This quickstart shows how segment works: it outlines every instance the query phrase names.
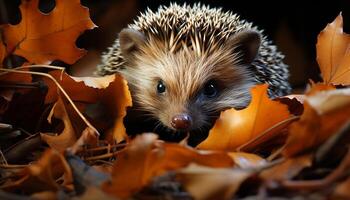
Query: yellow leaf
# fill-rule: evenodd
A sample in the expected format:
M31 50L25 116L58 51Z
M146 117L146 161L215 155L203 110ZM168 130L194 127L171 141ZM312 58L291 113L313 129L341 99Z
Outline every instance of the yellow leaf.
M287 119L291 116L286 105L279 102L270 100L267 94L267 90L268 86L265 84L263 85L259 85L251 89L252 99L248 107L242 110L236 110L233 108L222 112L212 129L210 130L208 138L198 145L198 148L202 149L225 150L233 150L249 141L251 139L256 137L274 125Z
M332 83L333 84L350 85L350 36L343 32L343 22L342 15L340 14L332 23L328 24L324 30L319 34L317 44L316 46L317 50L317 61L320 67L321 72L324 82L328 84Z

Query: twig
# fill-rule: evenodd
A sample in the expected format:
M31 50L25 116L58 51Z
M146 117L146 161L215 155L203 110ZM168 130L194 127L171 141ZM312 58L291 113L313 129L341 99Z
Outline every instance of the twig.
M79 110L69 96L55 78L49 74L40 72L22 71L15 69L10 69L0 68L0 71L16 73L30 74L35 75L44 76L52 80L56 85L59 89L64 95L71 105L76 112L79 116L85 123L85 124L93 130L96 134L100 135L96 128L89 122ZM31 67L29 66L24 66L27 67ZM0 74L0 76L2 75L4 74ZM24 67L20 68L23 69L23 68Z

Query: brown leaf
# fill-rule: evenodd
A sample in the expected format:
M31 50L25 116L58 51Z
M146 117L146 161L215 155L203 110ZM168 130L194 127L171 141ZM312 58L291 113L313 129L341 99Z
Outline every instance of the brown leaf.
M317 60L319 64L322 76L325 83L330 84L330 83L334 84L349 85L350 83L350 47L350 35L343 33L343 22L342 15L340 14L332 23L328 24L324 30L319 34L317 44L316 46L317 50Z
M236 165L241 168L243 169L252 168L258 168L263 166L267 164L266 160L255 154L240 152L231 152L229 153L228 153L233 159Z
M6 48L3 43L1 35L1 32L0 34L0 67L4 66L3 65L3 61L6 56ZM0 27L1 29L1 25Z
M89 127L87 127L82 133L78 140L75 142L73 146L69 149L72 154L75 154L81 151L82 151L82 147L86 145L96 146L97 144L99 135L93 130Z
M11 184L2 186L1 188L10 191L14 190L19 189L27 193L31 193L45 191L49 190L52 191L57 191L61 186L55 181L63 175L64 182L61 185L62 186L67 186L73 183L72 173L67 162L62 154L57 151L51 149L47 149L44 153L40 159L35 163L25 168L20 174L21 178L15 181Z
M192 164L186 168L181 170L177 171L176 175L177 179L182 183L187 191L191 194L194 199L198 200L221 199L223 200L228 199L232 199L233 196L238 189L241 183L249 177L253 172L241 169L218 169L201 166Z
M310 167L312 163L312 155L310 154L307 154L293 158L288 159L282 163L270 168L263 171L259 176L268 181L276 181L289 180L296 176L300 171L307 167Z
M268 86L265 84L252 88L252 101L246 109L240 110L236 110L233 108L222 112L212 129L210 130L208 138L198 145L198 148L203 149L228 150L234 150L238 147L244 144L250 140L258 136L266 130L278 123L291 117L287 106L279 102L270 100L267 95L267 90ZM269 133L272 138L279 130L277 129Z
M350 113L350 89L339 89L337 90L321 91L305 98L304 112L299 121L290 126L290 133L286 143L286 147L283 154L288 157L293 156L299 153L316 147L321 144L327 139L334 134L341 128L343 124L350 120L349 111Z
M4 36L7 47L7 51L24 57L31 63L42 64L48 64L55 60L60 60L71 65L85 54L85 51L76 47L75 42L79 35L85 31L85 30L94 28L95 26L89 17L89 13L88 9L80 5L80 0L66 0L56 1L56 7L48 14L43 14L38 8L39 0L32 0L28 1L22 1L20 7L22 19L18 25L8 25L4 27Z
M207 166L216 167L229 167L233 166L233 161L227 154L218 152L197 152L193 149L188 148L177 144L164 143L161 141L157 140L157 136L153 134L144 134L135 138L124 151L120 153L118 158L114 165L112 175L112 181L103 185L103 190L110 194L123 198L127 198L132 194L139 190L146 185L156 176L158 176L170 170L175 170L186 166L192 162Z
M126 131L123 123L123 119L126 114L126 108L132 105L131 95L130 94L127 83L120 75L113 75L102 77L72 77L65 73L61 73L60 71L49 72L59 83L62 86L73 101L86 104L101 103L106 108L103 114L109 115L109 119L114 119L114 123L109 135L106 137L110 137L118 142L126 139L127 137ZM56 85L55 86L52 80L44 79L48 86L49 90L45 102L48 103L56 102L58 91Z
M349 191L350 185L350 178L346 178L348 179L342 182L338 185L336 187L333 195L334 197L334 199L350 199L350 189Z
M48 120L51 124L52 116L63 121L64 127L63 131L57 136L41 133L42 140L46 142L50 147L61 152L62 152L67 148L73 145L77 140L77 134L74 129L72 125L72 123L69 117L65 106L63 101L60 97L59 99L55 104L52 109L48 117Z

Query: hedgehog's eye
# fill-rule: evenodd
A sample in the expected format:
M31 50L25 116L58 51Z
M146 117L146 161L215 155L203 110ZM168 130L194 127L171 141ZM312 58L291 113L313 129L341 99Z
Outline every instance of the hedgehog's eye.
M214 81L209 81L209 83L208 81L204 87L203 92L203 93L206 97L211 98L215 97L217 94L218 93L216 83L215 85Z
M157 91L159 94L164 93L166 89L165 85L162 80L159 80L157 86Z

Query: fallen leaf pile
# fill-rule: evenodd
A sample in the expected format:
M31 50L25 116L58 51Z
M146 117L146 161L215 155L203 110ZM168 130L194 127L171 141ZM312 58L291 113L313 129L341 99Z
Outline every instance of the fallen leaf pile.
M38 10L39 0L23 0L20 9L22 18L18 25L0 25L1 36L0 45L0 199L7 199L149 199L335 199L350 199L350 87L350 36L342 31L342 19L341 14L318 35L317 58L324 82L310 84L310 89L303 94L298 94L272 99L267 96L268 84L258 85L251 88L252 100L247 108L240 110L230 109L223 111L205 140L195 147L189 147L184 143L170 143L159 140L155 133L145 133L132 138L127 135L123 122L127 107L132 106L132 99L126 81L119 75L100 77L73 77L66 73L63 68L48 65L56 59L72 65L85 54L85 50L76 47L75 43L79 35L95 26L90 19L88 9L80 5L80 0L57 0L54 9L45 15ZM14 68L5 65L5 60L14 54L27 60L19 67Z

